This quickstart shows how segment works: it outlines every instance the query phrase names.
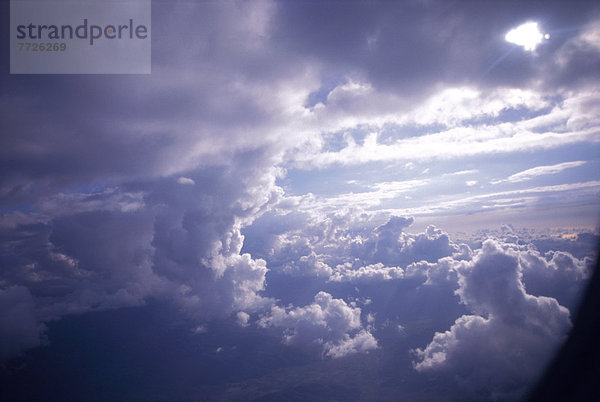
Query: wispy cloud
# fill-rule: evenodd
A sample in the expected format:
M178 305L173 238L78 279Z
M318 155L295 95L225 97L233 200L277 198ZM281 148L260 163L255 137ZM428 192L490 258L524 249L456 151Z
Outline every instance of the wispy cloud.
M465 197L459 196L453 196L453 199L440 200L430 200L422 205L414 208L386 209L385 212L393 214L404 215L427 215L447 212L466 211L482 209L494 209L518 206L528 206L535 205L539 200L539 194L548 194L570 192L576 192L580 195L583 193L596 193L600 188L600 181L583 182L548 186L543 186L514 190L475 195Z
M445 160L483 155L504 154L540 150L555 149L562 146L585 142L596 142L600 141L596 104L600 95L593 92L575 95L555 104L553 108L543 113L539 109L540 105L523 101L522 106L529 113L535 112L533 117L515 121L494 121L492 112L480 121L476 116L470 116L476 120L462 119L453 122L431 119L410 121L410 111L405 114L386 113L383 105L380 114L372 110L368 112L353 111L351 116L341 117L338 112L331 111L331 120L321 126L312 126L317 122L325 122L321 119L301 125L308 132L315 130L320 131L322 138L316 142L314 135L307 134L308 141L290 158L292 166L308 169L321 168L333 165L358 165L373 162L403 162L408 164L422 161ZM344 132L349 130L368 130L363 139L358 141L351 135L345 135L345 146L333 152L325 147L327 133ZM490 108L488 104L511 105L500 99L478 98L480 108ZM419 125L426 131L422 134L406 137L403 133L410 129L409 123ZM392 138L384 137L383 132L396 132Z
M430 182L427 180L408 180L406 181L394 181L377 183L369 186L370 191L367 191L355 193L353 192L341 194L333 197L322 198L317 202L324 206L339 208L349 207L347 206L362 208L366 209L380 205L381 201L395 198L401 195L410 193L416 189L424 186Z
M490 183L497 184L507 182L513 183L526 181L530 180L535 177L545 175L549 175L556 174L564 170L584 165L587 161L574 161L572 162L566 162L554 165L540 166L525 170L514 174L505 179L493 181Z

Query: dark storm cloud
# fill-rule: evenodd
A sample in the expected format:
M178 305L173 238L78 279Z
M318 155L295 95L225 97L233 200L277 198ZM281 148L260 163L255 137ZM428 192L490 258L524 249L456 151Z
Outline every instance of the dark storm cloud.
M148 244L151 237L152 222L147 214L104 211L94 211L61 217L45 224L29 225L17 225L13 228L3 228L3 235L8 239L2 251L3 279L10 283L27 286L36 299L39 318L45 320L66 314L113 307L142 304L144 299L161 282L151 271L151 251Z
M263 40L258 36L263 18L262 4L244 5L205 3L201 4L158 2L155 7L155 41L153 45L153 74L144 76L102 75L98 76L72 75L3 75L2 80L2 148L0 155L0 165L5 173L0 182L0 196L4 206L24 202L71 187L106 186L134 178L159 176L202 165L226 162L239 146L251 148L265 143L265 134L258 137L255 133L271 119L273 106L253 94L253 85L258 85L250 70L249 65L267 66L272 64L265 61L256 62L252 57L266 57L265 49L245 50L248 44ZM214 40L215 53L196 50L203 39Z
M7 358L21 353L23 350L40 345L40 336L43 326L39 324L36 317L33 297L26 287L14 286L4 289L0 289L0 362Z
M297 57L314 58L323 69L358 76L372 83L383 92L392 91L410 95L427 94L438 85L473 84L479 86L522 86L539 77L540 71L552 70L554 52L558 51L573 34L579 32L597 16L599 9L591 2L431 2L351 2L328 2L318 5L312 2L292 2L278 8L274 24L273 37L279 48L285 49ZM503 38L508 30L527 20L539 21L546 30L552 33L552 41L540 50L540 57L534 57L506 43ZM561 72L553 72L566 80L575 76ZM553 83L553 77L542 78ZM586 75L595 74L589 69Z

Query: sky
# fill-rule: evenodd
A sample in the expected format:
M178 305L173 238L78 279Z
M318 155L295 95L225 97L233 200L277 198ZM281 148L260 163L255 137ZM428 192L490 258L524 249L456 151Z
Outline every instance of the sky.
M141 399L278 400L289 398L320 400L515 400L524 396L570 331L573 316L595 262L600 216L600 7L592 1L559 2L323 1L152 1L152 74L9 75L8 36L2 33L0 185L0 379L6 399ZM3 20L8 27L8 2L2 2Z

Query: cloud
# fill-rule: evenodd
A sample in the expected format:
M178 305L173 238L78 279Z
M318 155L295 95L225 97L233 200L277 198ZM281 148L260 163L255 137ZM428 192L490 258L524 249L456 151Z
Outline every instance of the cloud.
M186 185L193 185L195 184L194 180L186 177L179 177L177 180L178 183Z
M338 208L352 204L355 208L369 209L368 208L380 205L383 201L395 198L402 194L409 194L413 192L418 188L427 184L428 180L410 180L406 181L402 181L375 183L368 186L371 191L357 192L347 193L325 198L319 197L318 201L330 208Z
M592 14L590 20L580 26L575 35L568 38L557 50L554 56L554 68L550 69L551 73L550 77L554 79L548 83L565 87L570 86L571 88L579 86L584 86L597 77L594 71L600 64L600 37L598 33L598 19L597 14Z
M41 320L56 318L66 314L79 313L87 311L143 304L145 297L161 290L163 282L152 272L152 256L150 244L152 233L152 221L145 211L105 211L99 210L59 216L47 223L23 224L2 230L2 236L11 240L0 254L0 258L5 268L1 278L7 283L27 287L36 299L36 312Z
M570 253L563 251L548 251L542 254L534 250L520 253L520 262L523 268L523 281L529 294L555 297L563 305L568 307L572 312L576 307L583 290L585 284L590 277L593 270L593 258L585 257L581 259L576 258Z
M471 261L456 263L459 287L456 292L460 297L461 302L468 306L476 315L464 315L457 319L448 331L436 333L426 348L414 350L418 360L414 364L415 370L423 372L438 370L456 375L463 386L475 392L485 392L488 397L504 397L513 398L522 395L531 380L535 379L539 372L550 357L550 352L565 338L570 326L569 311L553 298L542 296L533 296L527 293L522 281L522 268L517 250L492 240L486 240Z
M321 346L324 355L337 358L356 353L365 352L377 348L377 342L371 333L362 328L361 319L361 308L348 306L344 300L333 298L331 294L324 292L320 292L315 295L313 304L302 307L285 308L277 306L272 307L271 312L259 320L259 325L266 327L281 327L285 329L283 340L284 344L316 344Z
M377 263L353 269L351 264L338 265L333 273L328 280L332 282L362 282L383 281L397 279L401 279L404 275L404 270L399 267L386 267L381 263Z
M293 276L299 275L300 276L322 276L329 277L333 271L332 268L321 260L321 257L317 256L313 250L309 255L304 255L297 259L285 264L282 271Z
M443 328L460 315L448 332L424 339L417 366L421 371L457 367L458 378L475 378L477 366L483 368L476 385L489 380L500 388L514 379L515 364L523 364L526 379L562 335L568 321L560 304L571 307L587 277L588 262L554 250L542 255L489 242L479 251L453 242L445 231L431 225L420 233L408 233L414 214L537 205L540 195L561 193L561 197L596 194L600 181L589 178L556 185L432 200L394 210L385 202L439 185L434 180L411 177L401 170L364 180L347 176L366 191L335 193L326 197L295 190L293 184L320 182L317 175L293 180L294 168L313 174L318 169L383 162L414 172L439 172L437 163L461 161L460 175L485 171L485 166L472 167L479 158L598 145L598 32L590 5L549 4L526 6L570 27L591 23L579 32L554 36L534 58L516 52L493 64L506 50L500 38L522 11L523 4L443 5L433 1L398 5L387 3L214 2L154 2L153 74L146 76L85 77L81 76L28 77L2 76L1 128L0 229L0 325L3 359L40 344L41 323L71 314L141 305L152 299L177 305L200 334L208 329L207 320L232 319L244 328L259 317L259 325L284 329L284 343L312 344L332 359L376 349L379 344L375 327L380 321L406 319L406 334L413 330L409 320L429 320L434 328ZM502 361L502 350L515 354L515 360Z
M568 203L571 199L587 199L592 200L600 185L600 181L589 181L564 184L531 187L527 188L466 196L461 195L455 196L447 196L451 200L445 201L437 200L429 204L417 207L397 209L391 208L379 210L380 213L386 213L402 215L429 215L455 211L475 211L504 209L510 207L517 207L538 206L546 195L561 193L563 203Z
M270 268L274 271L295 276L319 276L336 282L350 280L359 280L361 276L388 277L401 277L402 266L421 260L433 262L458 251L458 246L452 243L446 233L430 225L423 233L411 234L405 231L415 220L411 217L391 216L379 225L378 220L369 215L356 215L350 211L332 216L313 209L311 213L306 213L303 217L304 221L288 220L292 226L287 230L283 227L279 229L279 234L270 241L266 240L262 232L254 233L252 225L247 230L247 236L250 240L250 244L254 244L253 237L261 236L262 241L254 247L247 247L250 252L267 260ZM255 222L260 228L264 219L270 220L273 216L266 214Z
M549 175L556 174L564 170L584 165L587 161L574 161L572 162L566 162L554 165L544 166L540 166L528 169L514 174L503 180L492 181L492 184L496 184L504 182L509 182L513 183L526 181L530 180L535 177L543 175Z
M27 288L20 286L15 286L0 290L0 362L9 357L15 356L27 349L41 345L41 337L44 330L45 326L39 323L35 313L34 300L31 294Z
M241 311L236 314L237 320L237 322L240 326L245 327L249 325L249 321L250 317L248 313Z
M327 346L328 349L326 355L334 358L338 358L357 353L363 353L378 348L378 343L371 333L364 329L352 337L346 334L343 339L337 344Z
M405 162L443 160L484 155L504 154L527 151L553 149L567 145L586 142L597 142L596 129L573 129L566 133L549 130L538 132L525 128L525 122L495 124L493 125L482 124L476 127L470 126L452 128L415 137L398 139L389 144L378 141L378 133L372 133L361 145L351 141L339 151L323 151L312 149L310 153L299 154L295 164L302 168L321 168L335 164L342 165L353 165L371 162Z
M586 4L575 9L559 2L547 6L498 3L485 6L471 3L458 3L450 5L435 1L405 4L400 7L394 4L382 3L329 4L317 6L309 4L288 4L274 8L271 36L294 59L317 59L321 69L331 74L350 73L363 77L383 92L403 93L407 97L423 96L441 83L462 84L466 82L483 82L487 86L525 87L540 74L540 65L549 69L548 74L553 73L554 54L571 36L552 33L552 29L576 26L593 21L596 5ZM525 18L532 15L538 15L551 22L547 28L552 34L550 43L542 48L537 58L532 58L530 52L512 52L492 69L488 70L500 56L507 52L508 47L503 38L507 31L518 23L515 18ZM309 29L303 21L312 21ZM586 71L588 77L594 73ZM402 38L400 45L397 38Z
M189 171L187 175L195 181L196 186L181 185L175 177L127 183L120 187L97 193L56 195L40 199L33 224L22 222L0 228L0 236L7 241L0 253L3 270L0 279L3 286L13 286L30 291L35 301L35 311L37 319L45 321L76 313L142 305L150 298L168 301L177 305L192 319L200 322L242 311L250 312L267 308L273 301L259 295L264 288L267 269L265 261L241 252L243 237L240 232L242 226L249 223L278 193L272 183L275 177L268 168L262 177L243 167L250 175L244 176L236 172L217 169ZM256 168L254 159L245 162ZM212 188L214 192L207 193L204 188ZM136 208L128 207L133 202Z
M277 306L261 320L262 325L284 328L284 343L317 346L325 355L336 356L338 350L353 350L342 339L355 339L362 330L347 323L347 335L338 335L334 341L324 335L327 322L325 308L316 307L317 301L297 308L296 301L304 299L309 291L319 287L334 299L343 297L350 309L359 305L364 296L370 299L360 307L370 327L365 328L380 345L387 336L382 332L389 321L415 332L414 320L431 319L431 332L416 332L423 346L415 351L414 367L425 376L434 371L469 395L484 398L520 398L567 334L570 327L569 313L588 278L592 259L576 258L566 252L541 252L530 242L538 237L505 224L500 232L489 231L471 243L474 248L453 242L448 234L432 225L421 233L407 233L414 218L393 217L377 225L371 215L358 215L352 212L322 215L316 210L287 218L289 232L283 224L277 231L277 241L267 244L268 253L264 254L268 265L277 276L277 283L284 293L267 288L267 293L285 294L285 303L294 303L287 307ZM313 261L303 269L305 282L294 280L294 290L285 290L290 283L281 278L293 274L280 269L277 264L285 257L292 259L286 267L302 258L304 262ZM333 269L329 276L313 268L317 260ZM255 222L260 226L262 219L273 218L268 213ZM447 330L430 335L446 326L453 321ZM254 237L250 226L247 238Z

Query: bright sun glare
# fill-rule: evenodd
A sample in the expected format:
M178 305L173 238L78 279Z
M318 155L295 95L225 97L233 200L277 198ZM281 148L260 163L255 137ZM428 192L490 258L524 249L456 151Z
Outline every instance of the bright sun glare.
M537 46L545 39L549 39L549 34L542 34L539 29L537 22L528 22L517 27L509 31L505 36L505 40L509 42L523 47L527 51L534 51Z

